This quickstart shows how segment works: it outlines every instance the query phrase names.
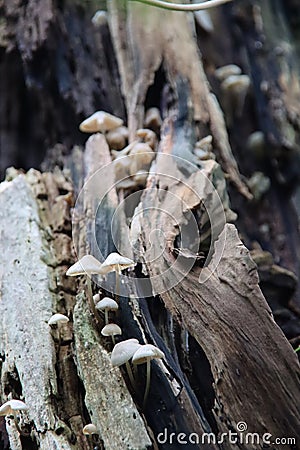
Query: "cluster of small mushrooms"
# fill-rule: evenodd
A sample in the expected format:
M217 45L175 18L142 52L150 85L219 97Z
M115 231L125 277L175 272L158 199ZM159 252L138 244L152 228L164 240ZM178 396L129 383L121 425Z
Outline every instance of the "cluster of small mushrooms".
M134 267L135 265L134 261L115 252L109 254L102 264L92 255L85 255L67 270L66 275L70 276L85 275L87 278L88 291L87 296L91 311L96 319L101 322L100 314L103 313L105 325L100 332L104 336L110 336L114 347L111 356L111 362L113 367L119 367L125 363L128 375L133 388L135 388L135 380L130 363L131 359L134 366L145 363L147 364L146 384L143 402L143 408L145 406L149 392L150 384L151 360L164 358L163 352L158 348L150 344L141 345L136 338L132 338L116 343L115 336L123 334L121 328L115 323L109 323L109 313L117 311L119 307L120 283L120 275L122 271ZM92 275L99 275L104 276L111 272L115 272L116 278L116 292L115 299L108 297L101 298L101 292L93 295L91 283L91 279ZM94 424L87 424L82 431L86 434L95 434L97 430ZM49 324L55 315L61 323L69 319L62 315L56 314L50 319Z
M114 345L111 355L111 363L113 367L119 367L125 364L129 379L134 389L136 381L130 363L130 359L136 372L136 365L146 363L146 383L143 402L143 407L145 407L150 387L151 360L164 358L164 353L158 348L150 344L140 344L137 339L133 338L115 343L115 336L123 334L121 329L117 324L109 322L109 313L117 311L119 307L118 303L120 292L120 275L123 270L134 267L135 263L130 259L115 253L111 253L102 264L93 255L85 255L67 270L66 275L71 276L85 275L87 280L87 298L91 311L98 323L102 322L101 313L104 314L105 325L100 332L104 336L110 336ZM80 131L88 133L103 133L110 148L114 164L117 190L130 189L145 185L150 165L154 158L157 147L157 138L162 122L159 110L153 107L146 112L144 123L145 128L136 130L134 141L128 143L128 130L121 119L103 111L97 111L80 124ZM224 99L225 107L233 100L239 115L250 85L250 80L248 76L242 74L238 66L232 64L218 68L215 72L215 77L219 80L221 92L225 95ZM91 279L92 275L104 275L114 271L116 275L116 292L115 299L108 297L101 298L101 293L93 295ZM20 434L24 434L20 428L17 413L29 410L27 405L22 400L10 399L0 407L0 416L12 416L17 430ZM197 142L195 146L194 153L199 160L214 159L212 151L212 136L208 135ZM70 320L66 315L56 313L49 319L48 324L51 328L56 328L58 335L58 347L61 342L61 327ZM93 424L87 424L83 429L83 433L89 435L98 434L97 427ZM257 148L262 139L260 135L258 145L258 131L249 142L249 146ZM106 20L102 13L97 17L98 21Z
M109 313L117 311L119 307L118 303L120 290L120 275L122 271L135 266L134 261L113 251L105 260L102 264L92 255L85 255L67 270L66 276L86 276L87 282L87 299L90 306L90 309L98 323L103 323L100 314L103 313L105 325L100 332L104 336L110 336L114 346L111 355L111 361L112 367L119 367L125 364L129 379L133 388L135 388L136 383L130 363L131 360L136 373L136 366L141 364L146 363L146 383L143 401L143 407L145 407L150 387L151 365L151 360L164 358L164 353L158 348L151 344L140 344L137 339L132 338L116 343L115 336L123 334L121 328L115 323L109 321ZM111 272L115 272L116 278L116 292L115 299L108 297L101 298L101 292L93 295L91 279L92 275L99 275L104 276ZM29 408L23 401L12 399L4 403L0 408L0 416L12 416L17 430L22 436L24 433L19 426L17 412L27 411ZM61 340L61 329L63 325L70 321L66 315L60 313L56 313L49 319L48 324L52 329L56 329L58 334L58 346L60 346ZM97 428L94 424L90 423L83 428L83 433L89 435L98 434Z
M116 184L115 186L118 191L123 190L131 190L145 185L149 171L150 164L155 157L155 153L157 146L157 133L160 129L162 121L159 110L153 107L146 111L144 123L145 128L137 130L131 142L128 144L128 129L123 124L123 120L104 111L97 111L81 123L79 127L82 132L89 133L103 133L110 148L114 167Z

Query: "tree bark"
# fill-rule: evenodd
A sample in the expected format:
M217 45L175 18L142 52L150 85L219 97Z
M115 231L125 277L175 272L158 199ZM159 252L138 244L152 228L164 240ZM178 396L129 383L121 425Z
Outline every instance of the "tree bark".
M3 403L11 397L24 400L30 409L20 414L21 436L10 416L0 421L0 449L112 449L182 448L179 439L186 439L185 447L210 449L264 449L264 442L245 442L240 432L272 435L270 449L296 448L300 438L299 363L294 349L300 344L299 255L299 213L297 207L299 176L299 38L296 32L300 9L295 1L240 1L216 9L194 21L194 15L162 10L133 2L111 0L108 4L109 22L95 27L90 19L98 6L92 2L18 1L1 3L0 49L1 93L0 120L1 172L12 164L30 171L8 170L0 188L0 245L2 256L0 316L0 397ZM142 343L153 343L165 353L164 359L153 363L149 398L143 408L146 371L138 366L137 386L132 387L125 370L110 366L111 341L100 334L103 323L98 323L88 308L86 278L65 277L67 268L83 255L91 253L101 261L113 250L136 260L135 270L122 273L117 321L123 331L119 340L135 337ZM144 127L145 113L149 107L159 107L163 118L154 159L147 169L147 181L133 188L120 188L115 159L104 134L97 133L87 139L77 129L81 120L96 110L105 110L122 118L129 128L129 144L137 140L137 130ZM230 63L238 64L252 81L245 97L226 93L215 73L215 68ZM116 297L115 277L93 277L93 291ZM47 322L55 312L66 314L71 320L58 328L51 329ZM89 437L82 433L84 424L94 422L99 434ZM197 152L196 142L209 136L206 152ZM261 131L259 145L253 145L248 138L253 131ZM286 445L274 441L280 437L295 438ZM240 433L237 443L230 442L229 432ZM136 167L139 159L132 155L125 160ZM135 172L125 177L132 181ZM258 172L260 182L253 183Z

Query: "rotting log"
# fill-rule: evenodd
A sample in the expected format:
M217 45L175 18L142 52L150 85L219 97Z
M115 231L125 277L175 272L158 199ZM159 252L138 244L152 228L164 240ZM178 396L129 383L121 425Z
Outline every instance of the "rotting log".
M249 247L256 238L263 245L266 241L276 260L256 246L252 252L262 278L261 284L278 320L281 303L290 314L288 302L297 287L297 251L299 239L295 217L291 220L292 233L281 254L280 239L258 239L253 231L258 215L272 225L272 198L283 209L276 211L276 231L291 230L282 217L291 206L284 203L286 187L293 192L297 179L293 165L298 157L299 132L294 100L298 92L295 72L291 49L285 45L290 65L288 69L274 58L266 68L260 55L251 50L260 35L272 44L275 31L269 26L276 11L267 0L260 9L255 2L244 2L250 14L246 18L240 5L229 5L211 13L214 24L229 37L220 43L216 32L211 38L197 28L198 35L216 51L208 55L202 47L208 75L222 104L222 96L212 74L215 66L235 59L252 77L252 91L247 97L243 114L228 126L214 95L210 92L197 45L192 16L153 9L147 6L114 1L109 2L111 35L107 25L98 29L92 28L87 6L78 1L58 8L55 2L30 1L20 7L17 27L12 27L19 2L2 5L6 19L1 28L1 47L9 51L0 63L4 77L1 118L9 108L13 113L1 122L1 146L13 150L5 155L4 166L20 157L18 140L32 153L25 166L41 162L38 148L53 147L43 165L44 173L31 170L25 175L10 170L0 192L1 251L3 256L0 311L1 399L6 400L9 393L17 397L24 397L30 408L22 417L21 425L31 436L18 436L12 420L0 421L2 448L22 449L91 449L95 444L100 448L177 448L175 444L158 442L159 432L197 434L236 431L238 422L245 421L250 432L299 438L299 365L290 345L273 319L272 314L258 286L257 270L234 225L225 222L235 220L228 201L228 190L239 214L238 227ZM90 251L100 259L115 248L138 261L135 273L122 276L120 309L117 319L123 330L123 338L136 337L142 342L152 342L165 352L164 362L153 363L150 396L144 411L141 403L146 374L139 368L138 391L132 390L124 370L112 369L109 364L110 342L101 336L85 302L85 282L65 278L66 269L79 256ZM96 134L89 139L84 150L73 144L82 144L83 139L76 130L81 118L99 108L109 110L124 118L126 109L131 139L142 125L145 108L159 105L164 117L157 156L135 209L129 215L126 200L133 193L116 190L110 151L104 137ZM282 166L268 164L266 172L273 179L272 189L259 202L254 201L236 162L249 177L254 169L263 170L272 150L279 156L287 150L291 184L277 182ZM262 162L243 156L244 140L258 123L268 138L269 152ZM201 161L194 154L195 141L212 134L214 160ZM29 94L27 108L20 112L17 91L7 96L9 75L16 64L14 76L23 93ZM53 312L67 313L72 321L63 327L60 340L56 330L50 330L47 321ZM99 429L99 441L86 438L81 432L83 425L92 420ZM190 221L196 225L202 239L194 245L184 225ZM104 295L114 293L114 277L97 281ZM273 80L274 87L263 95L259 77ZM200 447L231 449L233 444L225 440L223 445L211 443ZM24 138L24 111L34 111ZM40 55L50 66L49 71L37 70ZM246 450L263 446L240 443L238 447ZM281 73L279 86L272 71L273 65ZM300 333L288 327L287 336L295 339ZM30 32L28 19L33 13L37 15ZM117 60L125 106L120 93ZM220 221L218 196L224 210ZM258 115L254 116L252 102L258 105ZM241 49L234 47L235 32ZM285 114L278 114L278 100ZM246 47L242 45L241 34L246 38ZM71 225L70 207L75 210ZM269 132L276 129L276 140ZM280 294L287 286L289 294ZM86 182L90 189L81 191Z
M61 333L61 343L59 347L57 333L49 327L48 320L55 311L73 316L77 286L65 276L66 269L73 259L70 231L70 184L60 172L54 174L29 171L26 176L15 174L16 178L1 185L1 242L5 242L2 254L1 289L1 323L0 327L1 345L1 397L11 394L13 398L23 396L30 410L21 425L28 435L20 437L14 426L8 427L11 448L72 449L90 449L92 444L82 433L83 425L92 419L99 429L100 441L105 448L121 448L144 449L150 446L151 442L140 416L127 390L118 370L112 371L107 351L101 347L92 325L88 320L89 313L82 317L86 307L82 306L84 295L79 296L74 316L74 331L72 323L65 325ZM68 193L59 196L60 189ZM74 332L76 336L74 345Z

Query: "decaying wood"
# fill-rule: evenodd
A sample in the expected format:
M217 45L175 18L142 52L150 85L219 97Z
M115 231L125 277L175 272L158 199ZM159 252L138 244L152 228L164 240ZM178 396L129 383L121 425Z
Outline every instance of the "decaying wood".
M242 181L235 161L231 152L226 131L216 104L210 93L195 40L191 18L188 14L161 10L144 5L129 3L127 7L127 18L125 3L113 0L110 4L112 31L120 68L123 91L127 104L129 130L132 137L137 128L142 128L144 113L143 106L149 86L153 83L155 74L161 64L175 96L184 95L189 97L187 104L189 109L190 119L198 125L201 139L203 131L210 127L214 134L216 146L220 152L224 167L232 181L246 198L251 198L249 191ZM183 143L187 145L192 145L195 138L192 133L188 142ZM182 158L187 157L182 148L178 152ZM182 93L178 91L178 85L182 82Z
M110 368L108 352L101 349L92 326L88 321L88 314L83 314L85 307L79 301L74 315L76 339L74 351L72 323L65 326L61 333L61 345L58 349L58 335L48 326L48 320L54 312L73 314L76 294L74 280L65 277L66 266L73 262L70 232L70 194L59 195L59 189L66 191L71 185L59 171L56 175L31 171L26 176L18 175L12 181L1 184L1 241L7 244L2 254L3 269L1 275L1 332L1 398L8 394L25 398L29 411L23 418L22 424L32 437L21 437L22 444L26 446L26 439L39 448L89 449L91 444L82 433L83 424L91 418L101 431L100 438L106 448L130 448L142 449L150 446L150 441L140 416L132 401L118 370ZM12 426L10 430L10 443L12 450L18 449L19 435ZM81 377L79 382L73 354ZM84 392L81 387L81 383L87 384ZM113 428L116 434L111 441ZM126 419L120 420L124 415L127 410ZM93 371L91 364L93 360L95 364ZM107 392L103 388L103 382L107 387ZM110 423L104 421L105 416Z

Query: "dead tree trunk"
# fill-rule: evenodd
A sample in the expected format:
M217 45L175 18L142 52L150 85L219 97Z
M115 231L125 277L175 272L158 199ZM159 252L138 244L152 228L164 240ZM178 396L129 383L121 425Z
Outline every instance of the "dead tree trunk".
M239 1L199 16L162 10L132 2L108 1L108 21L96 26L90 20L98 5L94 2L17 1L1 3L0 50L1 92L0 121L1 171L11 164L29 169L26 174L11 168L0 186L1 286L0 309L0 403L12 398L23 399L30 409L20 415L20 435L11 416L0 418L0 449L109 449L186 448L229 449L298 448L300 436L299 365L294 349L300 344L299 255L299 226L297 210L299 171L299 39L296 32L300 14L297 1ZM142 343L150 342L164 351L165 359L152 363L150 395L144 408L143 399L146 372L139 366L136 387L132 387L124 370L110 366L111 341L100 334L101 327L88 308L86 280L66 277L66 270L79 257L90 252L101 261L113 250L136 260L136 268L121 275L120 306L116 319L122 330L122 339L135 337ZM143 139L136 131L144 127L146 109L159 107L163 120L154 157L145 179L133 184L141 160L132 155L124 159L126 184L121 184L115 157L102 133L88 138L77 130L81 120L96 110L105 110L123 118L129 129L129 143ZM215 68L232 63L239 65L250 87L231 87L216 76ZM94 294L100 286L102 296L116 296L115 277L94 278ZM50 329L47 321L56 311L67 315L71 321L58 329ZM84 424L94 422L99 432L94 438L81 433ZM290 441L275 441L283 437Z

